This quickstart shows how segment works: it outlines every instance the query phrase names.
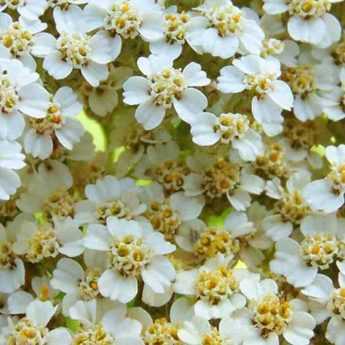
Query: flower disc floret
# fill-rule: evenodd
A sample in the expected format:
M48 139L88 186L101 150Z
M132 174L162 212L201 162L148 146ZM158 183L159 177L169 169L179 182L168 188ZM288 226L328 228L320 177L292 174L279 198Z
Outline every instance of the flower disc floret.
M72 340L72 345L112 345L114 344L114 340L112 336L107 333L103 326L99 325L97 325L93 327L88 329L79 331L77 334L75 334Z
M48 329L45 327L38 327L30 320L26 318L23 318L16 324L12 333L9 337L7 341L7 345L16 345L20 344L31 345L42 345L46 344L45 338L48 333Z
M220 266L219 268L213 271L201 271L198 276L196 283L196 294L198 298L212 305L217 305L230 297L237 291L238 287L238 283L234 276L233 271L224 266Z
M164 68L161 72L153 76L151 80L150 79L151 94L154 98L154 103L158 106L162 106L166 109L171 109L174 99L180 100L183 93L186 88L186 84L184 78L183 73L179 70L172 68Z
M288 324L292 317L292 311L290 303L282 298L277 297L279 296L269 294L265 296L257 302L253 319L254 326L259 329L262 337L266 338L270 336L271 334L282 335L287 328Z
M6 32L1 35L1 41L3 45L7 48L14 57L20 57L29 52L33 44L33 36L31 32L23 28L21 24L17 22L13 22L10 26Z
M138 31L142 23L142 20L137 11L135 7L130 1L122 1L121 3L113 4L106 16L104 20L104 25L105 29L116 34L120 34L123 38L128 39L133 39L138 35Z
M325 233L326 234L319 234L308 236L302 241L301 246L302 252L302 256L307 265L314 267L318 267L322 269L327 269L333 262L338 252L338 243L336 237L333 235Z
M150 249L144 244L142 239L139 239L131 235L128 235L119 240L115 240L112 245L109 255L109 264L111 268L119 272L122 276L127 277L136 277L140 276L141 272L150 262L152 257L152 253Z
M57 48L61 55L62 60L71 63L75 67L85 66L89 60L90 46L89 44L90 38L88 35L84 35L77 33L63 33L59 38L57 42Z
M8 78L6 72L3 72L0 76L0 109L2 113L9 114L14 110L19 100L19 96L16 90L13 86L11 82Z
M290 16L295 16L296 15L305 19L321 17L327 13L331 8L331 1L327 0L291 0L288 5L288 9Z
M241 17L242 19L242 11L232 4L228 4L223 6L215 6L205 12L205 16L211 24L211 26L217 29L219 36L224 37L229 35L236 34L240 32L242 28Z

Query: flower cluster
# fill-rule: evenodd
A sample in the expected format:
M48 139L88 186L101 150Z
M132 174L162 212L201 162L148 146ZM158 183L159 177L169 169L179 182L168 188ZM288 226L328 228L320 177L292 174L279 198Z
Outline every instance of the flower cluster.
M335 0L0 0L0 345L345 345L345 123L345 1Z

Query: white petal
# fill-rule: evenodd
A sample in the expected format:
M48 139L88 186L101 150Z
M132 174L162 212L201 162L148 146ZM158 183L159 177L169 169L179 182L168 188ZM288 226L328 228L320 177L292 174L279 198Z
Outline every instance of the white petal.
M180 118L184 121L188 123L193 122L195 112L196 113L201 113L207 106L208 101L206 96L200 91L196 89L192 88L188 88L182 95L181 99L177 100L176 98L174 101L174 106L177 113Z
M32 117L39 118L46 117L47 111L49 104L49 94L41 85L34 83L35 84L27 85L20 89L19 93L21 100L18 107L23 113Z
M193 62L191 63L190 63L184 68L183 73L184 79L188 86L198 87L207 85L211 82L210 81L207 77L207 76L206 72L202 71L201 67L198 63Z
M120 36L116 35L115 37L111 37L107 32L103 31L99 31L91 38L90 43L90 47L91 51L89 55L92 60L97 63L101 64L105 64L109 63L113 61L117 58L121 51L121 47L122 45Z
M315 44L320 43L326 31L326 26L324 22L321 18L314 18L305 20L297 16L293 16L295 17L290 18L288 22L288 31L291 37L295 40L308 43Z
M109 73L108 70L107 66L103 64L99 64L94 62L89 62L86 66L82 66L81 68L81 72L83 76L92 86L97 87L101 81L107 79Z
M135 77L130 77L123 85L124 92L123 95L124 99L124 103L131 105L133 105L140 104L146 101L150 98L150 90L149 81L145 78L144 77L134 76Z
M165 111L164 107L155 105L152 98L149 98L148 100L141 104L140 104L136 110L135 115L136 120L147 130L150 130L155 128L158 127L163 120L165 115Z
M218 88L221 92L226 93L235 93L242 92L245 88L246 86L243 81L244 77L244 74L235 67L233 66L226 66L226 67L221 68L220 75L217 80L218 82Z
M102 295L111 299L112 300L116 300L123 303L127 303L133 299L136 295L138 290L138 284L136 278L132 277L126 278L122 277L119 273L111 271L112 270L108 270L103 273L98 282L99 290Z
M293 105L293 95L291 90L289 86L284 82L280 80L277 80L273 81L272 86L273 90L268 93L268 95L272 100L274 102L278 105L283 109L288 110L290 110Z
M45 327L53 316L55 314L56 310L50 301L43 302L38 300L34 300L36 301L31 302L28 307L26 312L26 316L37 326Z
M73 70L73 66L69 63L62 60L60 54L57 52L50 54L45 57L43 63L43 68L48 71L49 74L54 78L59 80L62 79L66 78L72 71Z

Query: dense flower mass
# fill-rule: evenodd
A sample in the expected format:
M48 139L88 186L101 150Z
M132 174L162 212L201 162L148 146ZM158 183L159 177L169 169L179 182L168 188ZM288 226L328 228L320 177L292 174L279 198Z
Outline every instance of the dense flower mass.
M345 345L345 2L341 0L0 0L0 345Z

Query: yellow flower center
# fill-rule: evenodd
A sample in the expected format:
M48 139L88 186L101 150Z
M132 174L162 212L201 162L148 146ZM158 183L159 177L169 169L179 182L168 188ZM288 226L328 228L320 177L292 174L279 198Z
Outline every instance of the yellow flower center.
M78 67L83 66L87 64L89 60L90 47L89 45L90 37L86 35L82 35L77 33L63 33L59 38L57 43L58 45L58 49L61 55L62 60L70 62L74 67Z
M207 334L203 336L201 343L203 345L222 345L223 343L223 341L218 331L214 326L211 331ZM226 344L227 345L232 345L232 342L227 339Z
M142 19L139 15L136 9L130 1L124 1L114 4L111 9L106 16L104 25L105 29L115 34L120 34L123 38L128 39L133 39L138 35L138 31L142 23Z
M207 170L203 179L202 186L206 196L210 199L218 198L223 196L234 189L238 183L240 179L240 167L226 160L222 159L216 162L209 170Z
M264 155L258 156L254 164L255 174L266 179L269 179L273 177L287 177L287 168L286 164L284 160L284 153L282 148L279 144L270 144L266 145L266 151Z
M200 299L212 305L216 305L232 296L233 293L237 291L238 287L238 283L233 274L232 270L224 266L222 266L217 269L213 271L201 271L197 279L196 286L196 296Z
M128 235L120 240L115 240L112 245L109 254L109 266L113 269L117 271L122 275L126 277L138 277L141 273L142 269L150 262L152 255L151 251L143 242L143 240L130 235Z
M143 338L145 345L182 345L182 343L179 339L177 333L178 333L178 329L176 326L169 322L164 318L160 318L155 320L153 324L152 324L144 331Z
M285 222L291 222L295 224L299 224L302 219L309 214L310 210L309 206L305 202L300 192L299 191L295 191L291 193L285 193L282 199L276 203L276 207L281 216L282 220Z
M189 21L189 16L187 13L183 12L181 13L169 13L165 15L165 37L167 42L170 43L178 42L183 44L185 40L186 28L187 25Z
M224 144L228 144L233 140L242 138L249 128L249 121L245 115L230 113L224 113L220 115L217 126L215 124L214 131L221 134L221 142Z
M291 319L292 315L292 311L289 302L274 295L267 295L260 300L255 307L255 312L253 320L254 325L261 331L261 336L265 338L269 337L273 333L277 335L282 335Z
M296 15L301 17L306 20L308 19L320 17L327 13L331 8L331 2L328 0L290 0L288 6L290 16L294 16Z
M157 178L158 182L162 184L167 192L171 193L176 192L182 189L184 182L185 177L189 174L189 170L187 166L182 162L175 160L167 160L160 164L154 171L154 176Z
M181 71L173 68L166 67L159 73L152 77L150 82L151 86L151 94L154 98L154 101L156 105L162 106L167 109L170 109L175 98L176 99L181 99L183 92L186 88L184 77Z
M318 128L317 128L316 124L312 121L301 122L294 118L290 117L285 119L284 126L283 134L285 138L287 138L292 148L297 150L300 149L309 149L317 143Z
M0 268L3 269L12 269L16 267L15 262L16 256L14 252L13 253L12 245L13 244L8 241L0 241Z
M145 215L149 220L154 228L154 229L160 231L164 235L166 240L173 242L176 234L182 222L178 214L166 203L152 202L149 207L145 214Z
M342 165L338 166L333 165L331 166L331 170L327 177L333 184L333 192L336 194L340 194L345 187L345 164Z
M47 258L53 258L57 256L59 252L59 244L56 237L55 231L49 226L40 226L33 235L28 242L28 248L25 257L29 262L33 263L37 263Z
M100 221L100 223L104 224L106 223L106 219L110 216L115 216L118 218L125 218L130 215L130 210L126 207L122 201L118 200L110 202L106 202L99 206L96 211L98 220Z
M300 65L295 67L289 67L284 70L282 74L282 79L288 83L294 93L300 95L302 98L306 97L316 89L316 85L315 78L312 67L308 65Z
M278 55L282 53L284 49L284 42L280 40L272 38L268 38L263 40L263 45L261 53L261 55L264 59L265 58L272 55Z
M98 286L98 279L100 275L99 271L93 270L89 270L86 275L86 276L79 284L79 289L81 298L86 301L91 300L97 297L99 293Z
M199 238L194 245L194 251L199 257L204 258L210 258L214 257L218 254L222 254L226 255L237 253L239 250L239 243L236 239L232 239L230 233L224 230L216 228L209 228L201 234Z
M83 330L82 330L76 334L74 336L72 340L72 345L112 345L114 344L114 340L112 336L106 332L102 325L97 325L94 327L89 329Z
M63 217L74 216L74 210L75 198L66 190L55 191L52 195L50 195L42 207L43 212L46 217L50 219L54 215Z
M6 72L3 72L0 76L0 109L1 113L10 114L15 108L19 100L19 97L15 89L11 83L6 74Z
M345 321L345 288L341 288L334 290L334 291L327 306L329 310L335 314L341 316Z
M31 33L23 28L18 22L13 22L10 26L7 31L0 35L0 39L2 43L10 52L13 56L18 58L27 53L28 53L33 45L33 37Z
M240 33L242 29L242 11L237 7L231 4L220 6L215 6L211 9L204 13L205 17L210 21L211 26L217 29L219 36L224 37L231 35Z
M338 243L336 237L330 234L327 233L323 234L318 234L310 236L305 237L301 244L302 254L303 258L307 264L314 267L318 267L322 269L326 269L332 264L336 257L338 252Z
M26 318L23 318L16 324L12 333L7 340L7 345L45 345L46 343L45 337L48 333L48 329L44 327L36 327L32 322L32 321Z

